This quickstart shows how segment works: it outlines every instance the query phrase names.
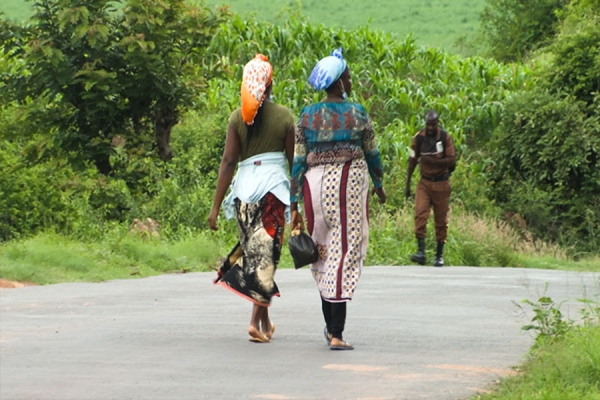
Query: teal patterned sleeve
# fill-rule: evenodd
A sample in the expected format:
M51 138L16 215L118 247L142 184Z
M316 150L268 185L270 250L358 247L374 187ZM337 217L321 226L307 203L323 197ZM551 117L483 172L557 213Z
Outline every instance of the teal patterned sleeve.
M380 153L378 149L374 131L371 120L369 117L365 125L362 145L370 176L375 188L381 188L383 185L383 165Z
M295 141L294 154L290 186L290 202L298 202L303 200L303 195L302 191L305 175L307 168L307 154L306 139L303 127L299 123L295 129Z

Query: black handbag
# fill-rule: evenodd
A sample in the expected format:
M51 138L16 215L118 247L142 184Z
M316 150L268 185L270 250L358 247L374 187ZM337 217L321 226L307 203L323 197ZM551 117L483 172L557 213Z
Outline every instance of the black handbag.
M298 269L315 262L319 259L319 255L317 247L312 239L306 232L298 230L293 230L288 241L288 247L294 263L295 269Z

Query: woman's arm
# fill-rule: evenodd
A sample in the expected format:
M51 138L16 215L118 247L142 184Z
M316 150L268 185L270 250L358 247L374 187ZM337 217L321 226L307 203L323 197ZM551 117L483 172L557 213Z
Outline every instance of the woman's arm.
M302 187L304 183L305 175L307 167L306 162L307 153L305 133L299 123L294 129L293 158L293 162L291 172L290 204L291 218L291 229L304 229L304 226L302 216L298 210L298 202L302 200Z
M285 152L289 167L290 173L291 175L292 171L294 155L295 135L295 128L296 127L292 126L286 136L285 145Z
M377 146L375 135L370 118L367 121L363 135L362 148L365 155L365 159L367 163L369 173L374 186L372 192L377 194L381 203L385 203L386 199L386 194L383 188L383 165L380 153Z
M239 137L233 126L229 124L227 132L225 147L220 166L216 191L214 197L213 206L208 218L210 229L214 230L218 230L217 224L217 220L221 205L227 191L232 181L240 153L240 144Z

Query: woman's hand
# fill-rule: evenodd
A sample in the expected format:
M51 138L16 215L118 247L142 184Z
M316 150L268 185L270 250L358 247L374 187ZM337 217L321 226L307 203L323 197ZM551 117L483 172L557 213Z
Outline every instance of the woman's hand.
M304 224L302 216L298 211L294 210L291 215L291 224L290 226L291 230L299 229L300 230L304 230Z
M377 194L379 201L380 204L384 204L385 203L387 198L385 190L384 190L383 186L379 188L372 187L371 193L372 195Z
M210 213L208 217L208 221L210 229L216 231L218 230L217 221L219 210L218 208L213 208Z

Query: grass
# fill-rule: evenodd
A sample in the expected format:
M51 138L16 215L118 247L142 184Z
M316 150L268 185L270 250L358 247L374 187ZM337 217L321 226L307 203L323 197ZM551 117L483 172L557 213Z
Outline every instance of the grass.
M494 387L492 393L475 396L472 400L600 400L600 330L597 324L584 327L571 329L565 336L555 341L540 344L531 353L529 358L519 369L519 373L514 376L504 380Z
M146 238L129 235L127 228L118 226L105 234L103 238L95 242L81 241L47 233L29 239L12 241L0 245L0 278L43 284L48 284L71 281L99 281L149 276L158 274L209 271L217 266L221 258L227 254L236 239L235 222L224 220L219 233L201 232L175 240ZM567 257L566 253L556 246L544 244L523 242L515 231L506 225L457 211L450 218L449 236L444 257L447 266L494 266L534 268L600 272L600 257L594 256L576 261ZM371 220L370 243L365 265L411 265L410 255L417 250L414 237L412 208L408 206L397 210L394 214L380 213ZM428 261L433 261L435 245L433 237L433 227L430 222L427 244ZM286 247L284 247L279 268L293 268L293 263Z
M16 21L24 21L31 15L32 3L30 3L25 0L3 0L0 4L0 12L5 13L4 17Z
M202 271L208 271L218 263L221 255L214 251L214 243L200 235L173 242L156 239L145 239L125 234L118 238L95 243L85 243L53 234L42 234L30 239L8 242L0 246L0 277L10 280L40 284L49 284L73 281L84 281L97 282L107 280L149 276L167 273L180 273Z
M286 6L295 9L299 8L301 13L307 17L308 22L315 24L323 24L327 26L350 29L369 24L375 29L396 34L400 39L412 34L418 44L446 49L456 53L460 48L454 43L462 36L475 34L479 26L479 15L485 4L485 0L404 0L400 2L396 0L380 0L350 3L337 0L325 2L318 0L279 2L264 0L253 1L249 0L230 0L225 2L231 5L231 10L242 15L256 13L258 18L276 22L286 16L281 12ZM224 3L224 1L208 0L206 4L215 5Z
M444 260L446 265L490 267L512 267L582 271L600 271L600 257L593 255L576 260L569 256L566 250L555 245L537 241L530 242L523 239L520 233L507 224L490 218L483 218L461 211L459 207L455 206L449 217L448 239L445 248ZM411 265L410 255L416 251L416 240L414 236L414 217L412 205L407 205L391 213L377 213L371 220L370 242L366 264L371 265ZM428 260L433 261L436 246L434 236L433 217L431 215L428 226L428 235L426 241L426 251ZM379 207L374 203L372 207Z
M600 293L592 292L592 298L578 299L581 304L578 319L565 318L560 308L563 303L557 304L544 293L537 301L523 300L522 302L533 310L531 322L523 327L523 330L536 332L535 341L525 362L514 375L501 381L492 387L490 393L474 396L472 400L555 400L600 400L600 302Z
M266 0L206 0L205 4L211 7L229 3L231 11L246 16L256 15L257 19L277 23L287 18L286 9L299 10L302 15L306 17L308 22L332 27L350 29L369 24L372 28L392 33L403 39L411 33L419 45L442 48L458 54L463 50L457 42L460 38L474 35L479 28L479 15L485 4L485 0L404 0L400 2L395 0L380 0L350 3L337 0L327 2L316 0L292 1L283 2ZM2 0L0 8L8 18L18 21L23 21L31 15L32 3L25 0Z

